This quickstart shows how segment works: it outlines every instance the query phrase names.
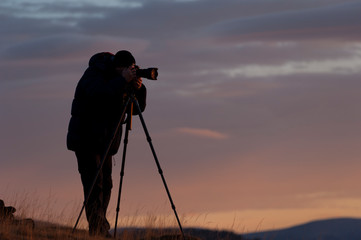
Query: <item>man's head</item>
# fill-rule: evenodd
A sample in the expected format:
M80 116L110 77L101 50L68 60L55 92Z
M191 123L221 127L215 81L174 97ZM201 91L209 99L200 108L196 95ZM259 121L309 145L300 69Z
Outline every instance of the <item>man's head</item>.
M132 54L128 51L124 50L121 50L116 53L114 57L114 63L115 67L129 67L136 63L135 59Z

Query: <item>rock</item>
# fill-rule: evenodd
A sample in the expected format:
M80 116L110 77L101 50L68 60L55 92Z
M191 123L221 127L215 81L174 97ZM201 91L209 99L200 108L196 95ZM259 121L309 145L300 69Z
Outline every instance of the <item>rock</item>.
M3 200L0 199L0 222L7 221L11 220L10 221L14 220L14 215L13 215L16 211L15 207L9 206L6 207Z
M16 219L14 215L14 214L16 211L15 207L11 206L5 206L5 205L4 201L0 199L0 224L4 223L4 222L13 224L27 226L33 228L35 227L35 224L33 220L29 218L25 219Z

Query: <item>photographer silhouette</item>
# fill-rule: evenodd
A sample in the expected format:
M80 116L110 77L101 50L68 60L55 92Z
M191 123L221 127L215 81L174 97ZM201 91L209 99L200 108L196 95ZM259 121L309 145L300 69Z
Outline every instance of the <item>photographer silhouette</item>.
M67 138L67 148L75 152L84 193L86 215L89 225L89 231L90 235L96 235L109 236L108 230L111 228L106 218L106 213L110 199L112 186L112 156L117 153L120 145L122 131L121 127L115 131L123 110L125 97L128 89L131 88L137 99L140 105L140 111L144 111L146 104L146 88L142 83L142 79L136 76L135 60L131 53L125 50L121 50L114 55L112 53L104 52L93 55L90 59L88 67L79 81L76 88L71 111L71 118L69 124ZM112 140L111 146L107 150L109 141ZM138 114L137 109L132 114ZM107 151L106 156L102 155Z

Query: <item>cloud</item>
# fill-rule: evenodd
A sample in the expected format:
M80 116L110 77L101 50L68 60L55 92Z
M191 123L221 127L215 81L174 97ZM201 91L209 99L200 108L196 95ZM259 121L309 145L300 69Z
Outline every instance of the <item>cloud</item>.
M256 77L264 77L268 78L278 76L288 76L298 74L352 74L357 73L361 71L361 56L356 56L352 58L342 59L332 59L309 61L291 61L278 65L260 65L254 64L246 65L242 65L237 68L229 69L217 69L218 72L223 74L232 78L237 77L247 77L251 78Z
M143 49L146 48L147 44L146 40L130 39L125 37L119 38L93 36L89 36L78 34L58 34L60 35L43 36L45 37L37 38L25 42L14 44L8 44L8 47L2 51L0 56L10 60L19 60L28 59L35 60L41 59L64 60L64 57L72 58L77 57L91 57L85 54L89 48L96 48L101 45L106 45L110 50L117 49L116 46L123 45L127 45L133 48Z
M212 130L208 129L194 128L182 127L184 128L177 128L176 131L184 134L188 134L194 136L221 140L229 138L229 136L225 134Z
M288 9L272 12L268 14L246 16L242 16L235 19L229 19L209 27L208 32L212 35L227 41L249 41L253 39L266 40L295 40L324 39L328 38L339 39L361 39L359 23L361 20L361 16L359 13L361 10L361 2L347 2L339 4L330 4L329 6L315 7L294 10Z
M98 18L104 15L95 12L91 13L88 13L82 9L89 7L100 8L130 8L139 7L143 5L139 2L109 0L105 2L101 2L92 0L82 0L74 2L75 1L63 0L58 1L38 0L31 1L27 0L19 0L13 1L5 0L0 3L1 8L3 9L3 13L11 14L17 17L22 18L47 19L84 18L94 17Z

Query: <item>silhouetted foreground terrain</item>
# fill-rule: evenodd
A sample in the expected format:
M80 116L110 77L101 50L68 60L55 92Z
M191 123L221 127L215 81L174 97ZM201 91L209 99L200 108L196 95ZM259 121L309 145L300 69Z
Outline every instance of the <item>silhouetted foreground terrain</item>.
M78 229L73 233L72 228L46 222L34 221L33 219L27 218L23 219L15 216L16 208L12 206L5 205L4 201L0 199L0 240L34 240L61 240L74 239L78 240L97 239L102 239L102 237L89 237L87 231ZM117 231L117 239L128 240L202 240L219 240L223 239L232 240L245 240L242 237L231 232L223 231L217 231L198 229L184 229L184 238L179 229L173 228L152 227L154 228L122 228Z
M5 223L0 223L0 240L101 240L107 238L97 237L90 237L86 230L78 230L72 235L72 228L43 222L36 222L34 228L24 225ZM117 235L117 239L126 240L183 240L178 229L161 229L126 228L128 229L121 229ZM254 240L249 238L245 238L241 236L228 231L222 231L201 229L185 228L184 232L187 240Z
M293 227L279 230L245 234L244 235L236 234L230 231L224 231L195 228L185 228L184 231L186 236L186 240L361 240L361 219L344 218L342 219L333 219L316 221ZM106 238L88 236L87 230L78 230L72 235L72 228L43 222L35 222L35 229L28 225L14 224L3 222L0 225L0 240L92 240L101 240ZM182 240L178 229L162 229L127 228L118 230L117 239L126 240Z

